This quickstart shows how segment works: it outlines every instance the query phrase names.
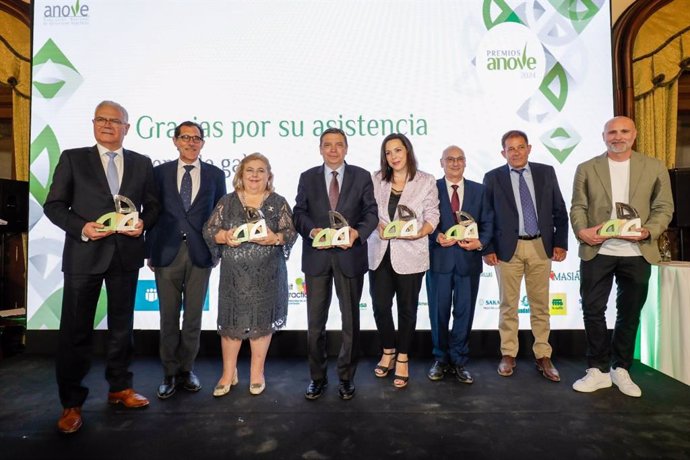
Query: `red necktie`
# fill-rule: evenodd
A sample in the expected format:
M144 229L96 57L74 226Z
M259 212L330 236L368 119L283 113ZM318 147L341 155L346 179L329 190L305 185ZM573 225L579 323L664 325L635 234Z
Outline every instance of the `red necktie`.
M457 191L458 187L458 185L452 185L453 191L451 198L451 208L454 214L454 218L457 224L457 216L456 212L460 210L459 201L459 196Z
M339 187L337 179L338 171L332 171L332 177L329 188L329 199L330 205L332 210L335 210L338 202L339 192Z

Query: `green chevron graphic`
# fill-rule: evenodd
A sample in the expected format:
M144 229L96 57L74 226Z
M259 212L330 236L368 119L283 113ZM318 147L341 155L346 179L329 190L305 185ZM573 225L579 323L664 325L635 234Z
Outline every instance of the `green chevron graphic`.
M505 0L484 0L483 7L483 19L486 29L489 30L496 25L507 22L513 22L525 25L519 17L505 2Z
M74 92L81 83L81 76L76 68L59 48L52 39L48 39L38 52L34 55L33 64L33 74L34 76L32 84L40 96L46 99L51 99L59 95L66 96ZM43 68L50 68L54 71L48 75L42 75ZM73 87L68 94L61 94L61 91L69 86ZM61 74L61 78L54 76L55 73ZM72 82L72 86L67 84Z
M63 288L60 288L52 294L45 301L28 320L27 325L27 329L59 329L61 313L63 292ZM94 321L94 327L98 326L106 316L107 312L107 295L105 289L102 289L97 305Z
M541 92L552 105L560 112L565 105L568 93L568 81L566 73L562 65L557 61L553 66L544 76L539 88Z
M552 155L562 164L572 152L577 147L581 141L581 136L572 128L568 129L564 127L558 127L543 134L540 138L541 142Z
M603 0L549 0L549 3L563 16L569 19L578 34L582 32L596 14L600 11L603 4Z
M48 124L35 139L31 144L30 149L30 193L41 206L44 204L51 184L54 171L60 156L60 149L58 140L51 127ZM48 167L48 176L45 185L38 179L34 173L38 168L31 166L39 159L42 161L47 159Z

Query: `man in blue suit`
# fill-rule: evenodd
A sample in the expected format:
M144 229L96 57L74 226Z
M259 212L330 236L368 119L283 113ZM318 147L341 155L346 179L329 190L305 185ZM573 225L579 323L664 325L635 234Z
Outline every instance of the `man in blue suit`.
M531 148L526 133L513 129L502 136L502 154L507 161L506 165L487 172L484 178L486 192L494 210L494 237L486 248L484 259L486 263L495 267L499 285L500 305L499 328L502 358L498 367L498 373L502 376L511 376L516 365L515 359L518 351L518 308L521 282L524 277L530 309L530 320L534 341L533 350L536 360L536 366L545 378L556 382L560 381L560 375L551 360L552 349L548 341L550 332L549 293L549 279L552 261L562 261L566 258L568 239L568 215L553 166L528 161Z
M166 399L173 395L178 385L191 393L202 389L198 378L193 372L194 361L198 353L203 305L206 296L211 269L219 261L212 256L203 238L202 229L218 201L226 194L225 174L219 168L199 160L199 155L204 145L203 130L197 123L186 121L175 128L173 142L179 153L179 160L164 163L154 168L154 175L162 208L157 224L146 234L149 264L155 275L160 308L160 336L159 351L164 371L164 377L157 394L160 399ZM180 313L184 309L182 330L179 325Z
M437 181L441 219L438 228L429 236L430 250L430 269L426 276L434 357L435 361L427 374L431 381L441 380L447 372L455 375L458 382L472 384L474 379L465 367L469 358L469 342L480 279L483 267L481 251L491 241L493 232L493 211L486 197L483 185L463 178L466 160L463 150L456 146L450 146L443 151L440 162L445 176ZM478 224L479 238L459 240L446 238L445 232L457 223L456 211L461 210L470 214ZM453 324L449 334L451 304L452 308Z
M342 400L349 400L354 396L355 388L353 379L355 374L359 349L359 302L361 298L364 274L368 269L367 239L378 224L378 213L370 172L344 162L348 148L346 134L338 128L329 128L323 132L320 138L320 151L325 164L310 169L302 173L299 180L296 202L293 212L295 227L303 239L302 260L302 270L305 274L307 287L308 351L311 379L305 394L306 399L314 400L320 397L327 385L326 325L334 283L340 307L342 323L342 342L337 361L337 372L340 380L339 395ZM329 210L337 211L348 221L350 228L350 244L346 246L319 248L312 247L313 239L321 229L329 227Z

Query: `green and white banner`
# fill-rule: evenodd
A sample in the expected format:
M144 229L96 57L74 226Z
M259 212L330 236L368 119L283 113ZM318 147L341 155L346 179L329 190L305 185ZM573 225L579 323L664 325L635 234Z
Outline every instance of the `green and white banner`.
M174 126L187 119L203 124L207 141L201 158L225 170L229 189L234 170L242 157L257 150L271 159L277 192L294 204L299 172L321 163L317 140L325 127L342 127L350 138L347 161L373 171L378 169L381 140L391 132L403 132L411 138L421 169L441 178L439 159L443 149L452 143L462 147L467 157L466 178L481 182L485 172L506 163L501 154L500 136L509 129L525 130L533 147L530 160L554 165L568 206L576 164L605 151L601 131L613 108L609 2L605 0L574 1L556 0L195 0L35 0L34 13L28 328L57 329L62 295L61 259L64 236L41 212L61 150L94 144L91 121L96 104L105 99L116 100L129 110L131 126L124 147L150 156L155 165L178 158L171 139ZM553 329L582 329L576 240L571 236L567 261L553 264L550 286ZM289 329L306 329L305 279L300 269L301 243L297 243L288 262L290 293ZM474 325L477 330L498 328L498 290L494 270L487 266L481 282ZM159 327L156 290L152 271L141 269L134 328L155 329ZM215 330L218 274L214 269L202 327ZM362 328L375 329L367 284L361 305ZM421 293L417 328L429 328L425 290ZM334 296L328 328L339 329L339 310ZM529 328L529 305L525 297L520 307L522 327ZM103 294L95 323L105 329L105 302Z

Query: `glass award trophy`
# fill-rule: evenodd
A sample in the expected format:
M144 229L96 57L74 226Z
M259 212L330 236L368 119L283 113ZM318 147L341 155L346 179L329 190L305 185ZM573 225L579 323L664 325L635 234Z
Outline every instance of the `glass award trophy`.
M468 239L475 239L479 238L477 224L473 217L469 213L462 211L455 211L456 217L458 223L445 232L445 238L458 241Z
M105 226L97 231L104 232L112 231L117 232L135 230L137 224L139 220L136 208L130 199L122 195L114 195L115 211L105 214L98 218L96 222Z
M313 240L312 247L346 246L350 244L350 228L346 219L339 213L335 211L329 211L330 227L320 230Z
M641 227L641 220L638 213L633 207L628 204L620 202L615 202L617 219L613 219L605 222L598 232L602 236L614 237L623 236L641 236L641 232L633 230L633 229Z
M233 234L233 239L241 243L259 239L267 236L267 228L263 213L260 209L249 207L244 208L247 223L243 224L236 228Z
M404 205L398 205L397 207L398 219L391 222L385 227L383 234L384 239L413 236L417 235L418 231L417 217L414 211Z

